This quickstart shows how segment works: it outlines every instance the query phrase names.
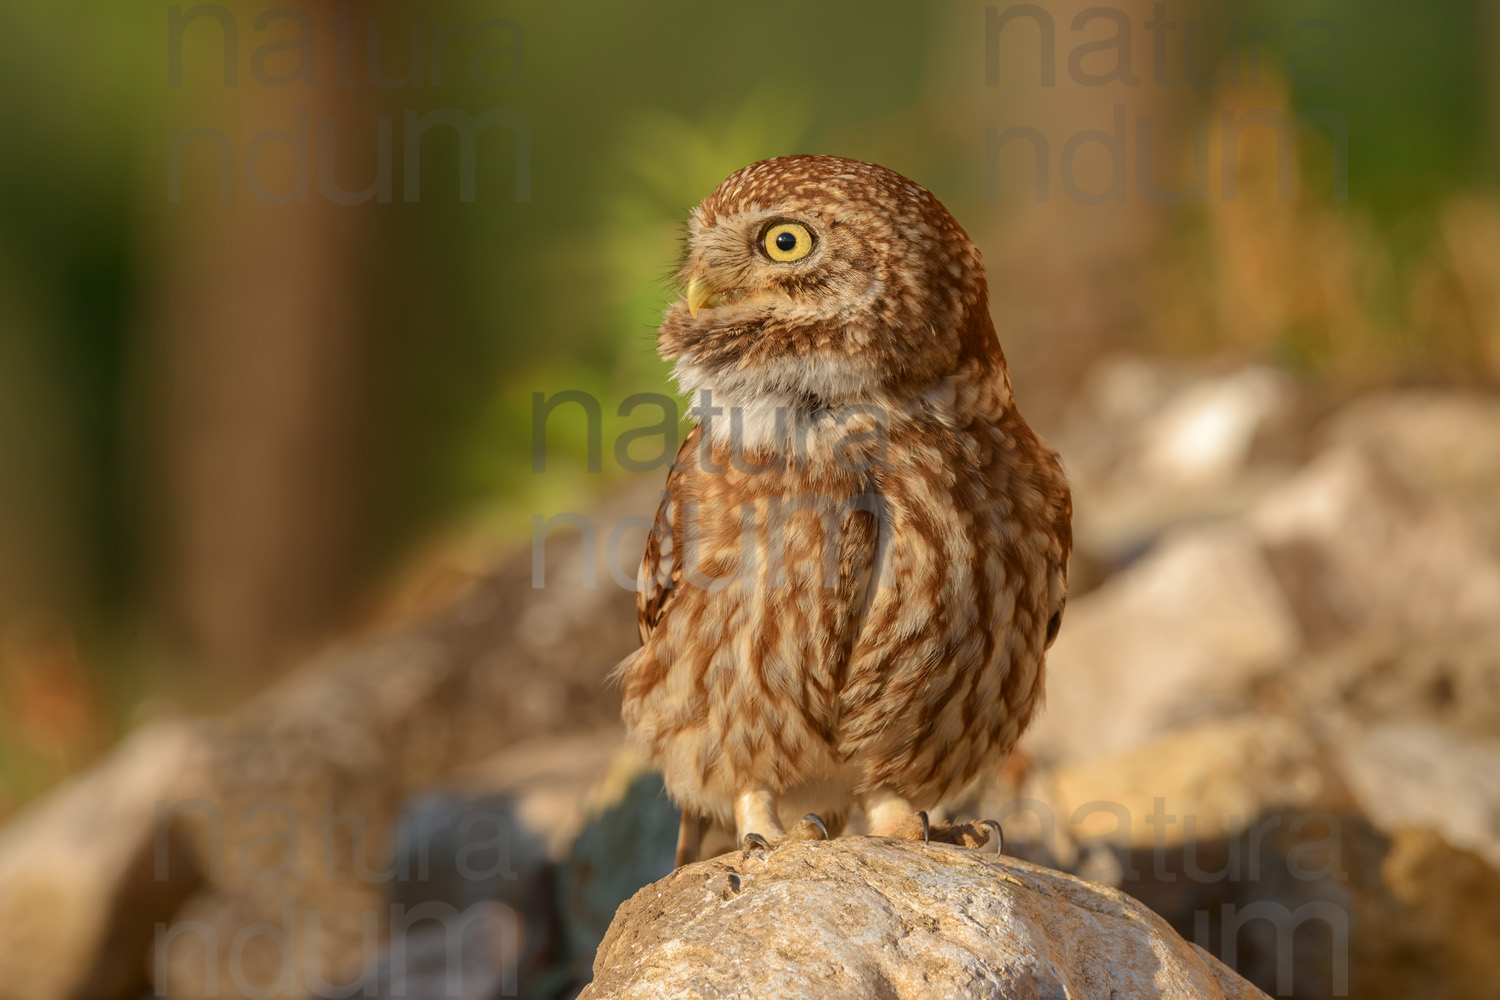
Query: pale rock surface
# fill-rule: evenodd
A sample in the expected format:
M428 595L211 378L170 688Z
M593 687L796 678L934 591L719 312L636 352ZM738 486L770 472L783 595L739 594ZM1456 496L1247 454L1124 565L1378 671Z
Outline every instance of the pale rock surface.
M117 749L105 764L71 781L18 816L0 835L0 1000L47 1000L70 997L106 997L140 989L154 920L165 920L201 880L179 841L169 837L158 821L158 803L172 799L179 782L178 766L197 741L197 732L187 725L163 723L138 734ZM130 914L130 921L120 922L121 912Z
M1092 559L1112 567L1128 561L1162 536L1182 524L1235 520L1284 480L1304 458L1308 413L1297 387L1287 376L1267 367L1250 367L1228 372L1195 372L1137 358L1122 357L1101 363L1073 403L1071 418L1052 441L1062 455L1079 502L1074 516L1075 569L1087 570ZM1087 572L1074 584L1090 582Z
M427 616L331 647L255 698L226 715L152 724L84 774L35 803L0 830L0 1000L134 1000L149 991L178 1000L295 1000L348 988L368 965L392 918L391 896L408 875L392 865L391 846L403 809L414 797L442 789L499 752L538 739L617 726L618 694L599 680L637 641L633 596L609 582L605 536L558 529L540 553L525 550L472 569ZM527 820L543 824L565 812L556 795L543 795L550 771L520 790ZM656 504L659 482L594 512L594 523L611 524ZM169 879L154 877L157 840L169 845Z
M1332 422L1328 437L1334 444L1358 447L1380 456L1407 483L1426 494L1455 502L1488 540L1492 549L1500 552L1500 505L1494 501L1500 486L1500 396L1450 390L1407 390L1378 394L1358 401L1343 409Z
M1476 737L1429 724L1404 722L1377 726L1367 731L1351 734L1340 750L1341 764L1366 815L1379 827L1390 832L1403 826L1426 827L1439 831L1450 844L1476 852L1500 872L1500 739Z
M1225 701L1239 702L1248 679L1293 657L1303 641L1295 615L1257 541L1241 527L1223 526L1177 532L1141 561L1069 607L1060 636L1048 656L1047 699L1024 744L1030 753L1049 759L1076 759L1130 748Z
M1500 563L1458 508L1426 497L1406 485L1377 458L1355 447L1326 451L1281 490L1266 499L1251 517L1256 531L1275 556L1289 585L1301 590L1295 595L1306 626L1315 632L1335 635L1361 630L1428 630L1457 627L1480 627L1500 620Z
M1250 463L1256 439L1294 404L1294 390L1287 376L1268 367L1247 367L1217 378L1204 379L1179 392L1143 426L1137 462L1143 478L1154 478L1180 486L1223 484L1243 474Z
M1265 995L1183 939L1147 908L1120 892L1017 860L958 848L867 838L844 838L830 842L790 844L764 855L733 854L686 867L643 889L619 910L594 964L595 979L580 1000L675 997L904 998L979 998L1085 1000L1252 1000Z
M1247 713L1195 723L1120 754L1067 763L1036 775L1026 801L1067 839L1053 850L1066 859L1069 843L1082 847L1107 846L1117 852L1179 846L1185 841L1225 839L1239 835L1258 818L1275 812L1347 809L1354 804L1330 752L1292 718ZM1013 825L1006 809L997 813L1009 834Z

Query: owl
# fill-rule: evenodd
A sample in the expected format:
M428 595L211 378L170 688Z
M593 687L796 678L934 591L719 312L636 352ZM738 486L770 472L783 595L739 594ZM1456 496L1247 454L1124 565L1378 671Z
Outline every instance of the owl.
M999 830L930 824L926 812L1004 763L1042 698L1045 653L1062 623L1071 542L1071 494L1059 461L1019 414L991 317L980 253L933 194L886 167L830 156L798 155L760 161L731 174L689 216L680 297L666 309L657 339L697 423L676 454L637 579L641 647L615 668L629 738L660 769L669 795L682 809L678 864L697 859L708 831L723 831L744 849L768 849L785 840L835 836L855 808L873 835L995 846Z

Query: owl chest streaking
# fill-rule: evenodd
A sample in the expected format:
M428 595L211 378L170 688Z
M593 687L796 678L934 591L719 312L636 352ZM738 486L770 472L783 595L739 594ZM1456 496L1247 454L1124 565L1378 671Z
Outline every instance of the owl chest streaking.
M1066 591L1072 501L1058 460L1018 414L991 319L979 253L934 196L886 168L834 157L794 156L759 162L732 175L692 213L682 274L686 293L666 313L659 341L699 419L672 468L639 575L642 647L616 668L629 735L662 771L668 792L685 810L678 862L693 859L706 825L735 831L737 843L772 844L786 837L824 836L857 806L873 834L931 836L923 813L1008 756L1042 696L1045 650L1058 632Z

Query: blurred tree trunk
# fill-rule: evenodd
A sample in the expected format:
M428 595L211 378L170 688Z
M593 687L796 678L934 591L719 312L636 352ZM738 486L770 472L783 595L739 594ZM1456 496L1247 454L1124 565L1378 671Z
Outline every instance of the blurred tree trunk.
M336 124L338 179L345 190L362 190L375 178L375 103L371 86L343 87L330 78L332 35L320 19L316 30L318 81L270 85L251 71L254 46L285 35L250 31L259 10L239 6L239 84L223 87L219 27L194 24L188 30L184 88L191 107L179 120L208 123L230 135L232 192L227 202L218 199L218 165L212 141L200 140L182 152L181 201L163 205L163 255L146 371L150 409L147 447L153 458L145 527L153 616L175 652L214 673L202 681L217 694L232 695L256 687L273 667L334 623L346 602L366 516L361 504L367 443L362 440L372 313L367 278L380 205L337 205L319 190L319 134ZM292 53L263 64L262 71L290 72ZM246 151L272 131L289 134L262 142L252 168Z

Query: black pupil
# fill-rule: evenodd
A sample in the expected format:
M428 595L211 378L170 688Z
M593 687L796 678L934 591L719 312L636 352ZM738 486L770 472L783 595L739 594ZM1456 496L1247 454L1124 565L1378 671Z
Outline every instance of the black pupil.
M797 245L797 237L793 233L784 231L776 236L775 243L778 249L785 253L791 252Z

